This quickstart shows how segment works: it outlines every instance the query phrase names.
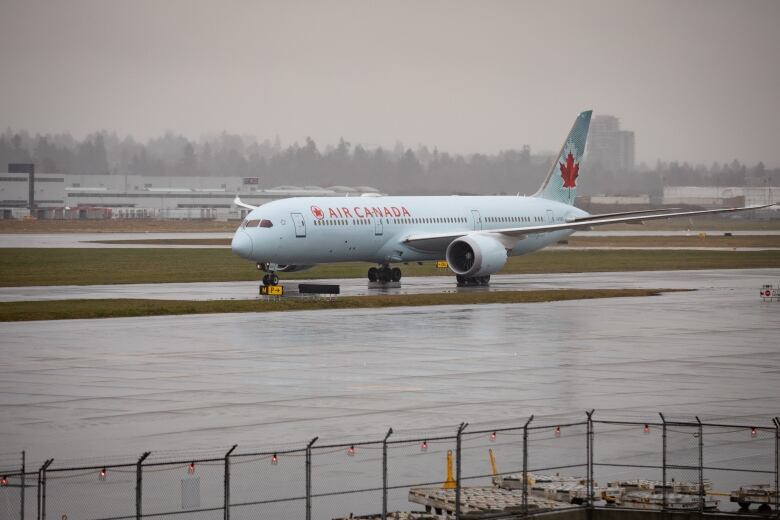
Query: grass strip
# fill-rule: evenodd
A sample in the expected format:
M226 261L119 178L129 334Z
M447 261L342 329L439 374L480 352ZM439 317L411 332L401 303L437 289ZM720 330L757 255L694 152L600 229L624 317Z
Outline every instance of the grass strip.
M673 289L567 289L559 290L478 292L474 291L428 294L386 295L338 297L334 299L294 298L285 298L262 300L227 300L193 301L135 299L115 299L0 302L0 321L26 321L177 315L248 312L260 313L267 312L338 309L405 307L449 305L513 304L600 298L654 296Z
M709 235L699 236L580 236L574 235L568 239L568 245L578 247L696 247L703 248L707 247L728 248L758 248L767 247L780 248L780 235L739 235L735 236Z
M121 239L99 240L93 240L87 241L88 243L118 245L141 245L164 246L172 245L181 246L217 246L230 247L232 238L195 238L189 239L185 238L171 239L161 239L147 238L145 239Z
M0 248L0 286L10 287L52 285L82 285L246 281L259 281L262 273L257 271L254 264L239 258L226 249L123 249L57 248L47 249L25 248ZM544 250L532 254L510 258L500 274L526 274L667 270L750 268L780 268L780 254L776 251L634 250ZM364 278L369 267L374 264L355 262L321 265L305 272L281 274L282 280L350 278ZM431 261L420 266L415 262L402 266L404 277L416 276L453 275L448 269L437 269Z

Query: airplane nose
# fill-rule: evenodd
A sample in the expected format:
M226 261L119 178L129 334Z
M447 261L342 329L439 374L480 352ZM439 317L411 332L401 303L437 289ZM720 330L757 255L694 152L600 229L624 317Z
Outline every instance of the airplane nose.
M234 254L246 259L251 259L253 244L250 236L245 231L237 231L232 240L231 247Z

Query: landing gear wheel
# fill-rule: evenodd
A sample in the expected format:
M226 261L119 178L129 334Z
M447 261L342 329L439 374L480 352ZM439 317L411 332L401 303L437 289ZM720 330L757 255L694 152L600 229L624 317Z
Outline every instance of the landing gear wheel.
M739 501L738 504L741 510L744 511L748 511L750 507L751 503L752 502L747 502Z
M278 285L279 281L279 276L274 273L269 276L271 283L271 285Z
M379 269L379 281L383 283L387 283L387 282L391 281L391 269L386 266Z
M270 285L270 281L268 273L267 275L266 273L263 277L262 281L264 286L266 286Z
M391 269L390 277L393 282L398 282L401 280L402 274L401 269L397 267L395 267Z
M490 275L486 275L479 278L479 281L480 285L488 285L490 281Z
M377 282L379 278L378 268L372 267L368 269L368 274L367 274L369 282Z
M456 275L456 281L458 286L466 285L466 277L465 277L461 275Z
M767 504L761 504L757 509L757 513L764 515L770 515L772 511L771 507Z

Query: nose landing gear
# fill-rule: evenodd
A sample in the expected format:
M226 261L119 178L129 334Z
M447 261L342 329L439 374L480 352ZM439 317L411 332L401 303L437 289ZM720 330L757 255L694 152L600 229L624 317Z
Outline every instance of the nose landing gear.
M397 267L390 268L389 265L383 265L378 268L374 267L369 268L368 273L367 272L369 282L387 283L392 282L400 282L402 275L401 269Z
M279 277L275 272L276 268L276 264L264 263L257 263L257 269L268 272L263 277L262 281L264 286L274 285L278 285L279 281Z

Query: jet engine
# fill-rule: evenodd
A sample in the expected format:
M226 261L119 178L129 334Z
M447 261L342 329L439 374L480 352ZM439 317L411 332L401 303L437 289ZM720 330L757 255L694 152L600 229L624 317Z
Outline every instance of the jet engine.
M507 249L497 240L487 235L473 234L466 235L451 242L446 251L446 259L451 270L458 275L469 277L484 276L498 272L505 264L507 260Z

